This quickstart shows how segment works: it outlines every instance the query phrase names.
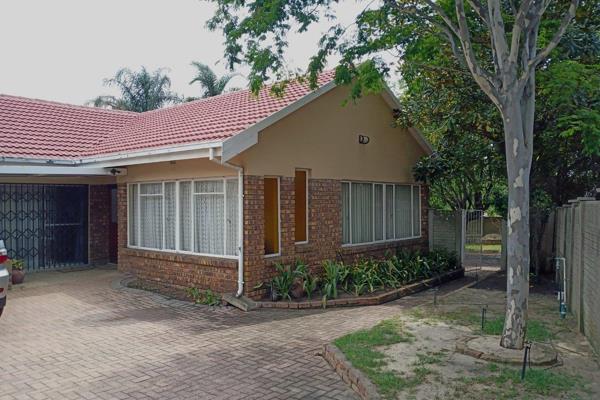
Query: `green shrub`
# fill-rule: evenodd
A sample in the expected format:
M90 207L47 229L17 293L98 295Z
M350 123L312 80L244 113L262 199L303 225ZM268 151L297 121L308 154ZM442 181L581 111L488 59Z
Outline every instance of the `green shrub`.
M186 289L187 295L197 304L203 304L213 306L219 305L221 302L221 296L215 293L209 289L203 291L195 287L191 287Z
M302 287L308 298L310 301L312 294L317 288L319 282L319 278L311 274L306 264L299 260L296 260L296 266L294 272L295 276L302 278Z

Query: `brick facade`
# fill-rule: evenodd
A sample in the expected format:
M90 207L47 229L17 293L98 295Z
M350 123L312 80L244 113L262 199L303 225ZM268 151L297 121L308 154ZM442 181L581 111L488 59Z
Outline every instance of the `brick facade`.
M110 229L111 207L111 185L89 185L89 216L88 263L91 265L101 265L109 262Z
M197 287L201 289L210 289L222 293L235 291L237 287L237 260L212 257L178 254L156 251L133 249L127 248L127 184L118 184L118 219L119 223L118 242L119 248L118 253L119 271L132 273L140 279L184 288L191 287Z
M265 257L263 240L264 214L263 176L244 176L244 232L245 292L249 297L260 298L266 294L266 289L255 289L259 284L272 278L275 273L274 263L290 264L299 258L315 270L323 261L335 259L351 262L364 257L382 257L388 252L401 248L426 250L428 243L428 224L427 217L428 191L426 187L421 188L421 237L417 239L404 240L346 247L342 247L341 200L341 181L328 179L309 179L309 229L308 244L294 244L295 232L294 226L295 204L294 178L280 177L281 252L279 256Z
M415 239L348 247L342 247L341 206L341 181L328 179L309 179L309 229L308 244L295 244L295 194L294 177L280 177L280 256L264 256L264 177L245 175L244 180L244 220L243 224L244 240L244 270L245 294L258 299L266 294L266 288L255 288L275 275L274 263L293 263L297 258L316 269L324 261L330 259L341 259L347 262L366 257L382 257L387 252L400 248L425 249L427 245L427 206L428 192L424 186L421 192L422 237ZM127 191L125 183L118 186L119 242L119 267L121 271L134 273L138 278L183 287L194 286L203 289L211 289L218 292L235 292L237 285L237 261L223 258L187 255L127 248Z

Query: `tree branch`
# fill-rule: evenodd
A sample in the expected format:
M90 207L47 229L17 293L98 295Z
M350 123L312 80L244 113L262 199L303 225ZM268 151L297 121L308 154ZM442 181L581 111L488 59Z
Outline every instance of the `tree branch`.
M494 45L491 51L495 52L496 57L501 73L507 70L507 60L509 56L509 52L506 37L505 27L499 0L488 0L488 10L490 21L490 33L493 38ZM528 1L530 0L523 0Z
M471 40L466 18L464 4L463 0L455 0L455 6L458 22L458 36L461 42L462 49L468 66L475 80L483 90L499 109L501 107L501 99L495 83L495 80L490 73L480 67L475 55Z
M563 17L561 24L552 39L545 48L541 51L532 59L528 62L526 71L523 73L528 75L530 70L536 68L538 64L548 57L548 56L556 47L560 41L562 37L566 31L570 23L575 16L577 8L579 4L579 0L571 0L568 10ZM520 79L526 80L526 75Z

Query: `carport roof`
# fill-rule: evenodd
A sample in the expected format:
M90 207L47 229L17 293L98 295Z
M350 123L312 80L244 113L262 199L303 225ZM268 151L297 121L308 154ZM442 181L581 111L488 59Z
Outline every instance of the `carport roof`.
M283 97L276 97L270 94L270 87L265 87L256 97L248 90L241 90L162 109L140 113L110 110L4 95L0 95L0 159L78 160L103 156L124 154L143 150L223 141L230 138L289 106L312 92L306 83L294 82L287 87ZM321 75L318 82L321 87L333 80L333 71Z

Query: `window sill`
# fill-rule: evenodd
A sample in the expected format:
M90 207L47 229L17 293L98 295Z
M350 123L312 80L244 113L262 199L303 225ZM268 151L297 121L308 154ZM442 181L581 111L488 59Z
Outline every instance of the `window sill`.
M169 250L149 248L134 246L127 246L126 249L128 250L142 252L150 252L155 253L158 255L162 255L165 257L173 256L192 257L209 258L216 259L231 260L236 261L240 258L238 256L220 255L209 254Z
M341 248L357 248L363 246L386 245L395 243L408 241L415 240L423 238L422 234L421 236L417 236L397 239L383 240L378 241L361 243L351 244L342 244Z

